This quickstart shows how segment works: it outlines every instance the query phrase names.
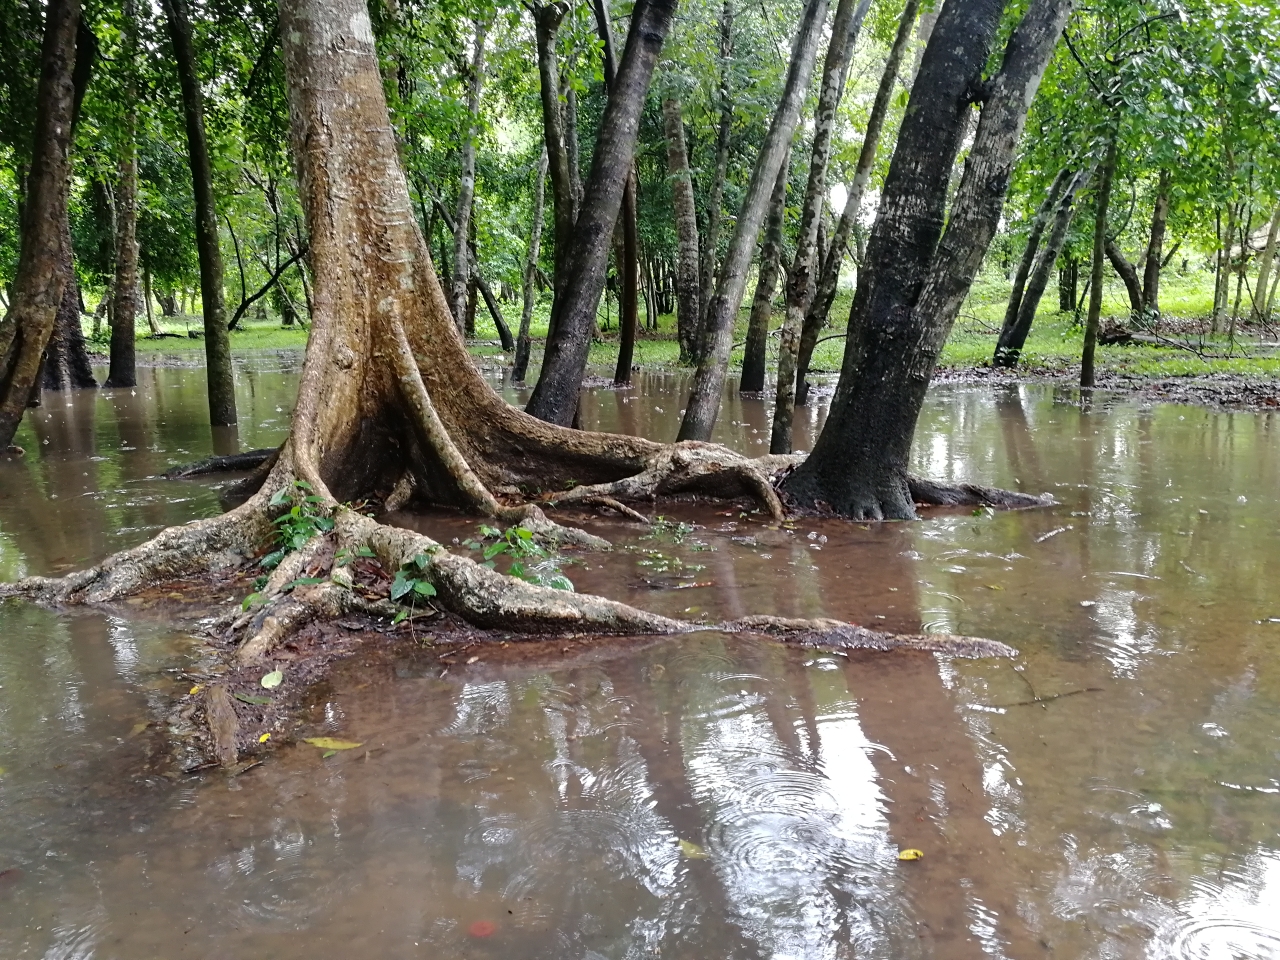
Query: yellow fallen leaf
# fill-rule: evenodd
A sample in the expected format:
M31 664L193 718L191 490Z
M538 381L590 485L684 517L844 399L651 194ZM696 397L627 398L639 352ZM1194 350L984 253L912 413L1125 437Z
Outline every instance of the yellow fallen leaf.
M137 722L132 727L129 736L134 737L145 731L150 725L148 722Z
M6 773L5 768L1 767L0 768L0 776L2 776Z
M268 741L271 737L271 733L263 733L258 739L258 743L264 743Z
M709 855L701 846L688 840L680 839L679 844L681 852L686 858L693 859L707 859Z
M924 855L920 849L909 848L901 850L898 854L899 861L913 861L922 859Z
M194 695L200 692L203 685L197 684L192 686L189 692L190 695Z
M305 738L303 742L324 750L347 750L357 748L364 744L361 742L355 742L326 737L317 737L313 738Z

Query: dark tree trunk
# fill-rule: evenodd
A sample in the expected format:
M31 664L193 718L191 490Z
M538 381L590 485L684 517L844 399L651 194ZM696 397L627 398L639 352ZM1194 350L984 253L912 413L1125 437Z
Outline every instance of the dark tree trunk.
M106 387L136 387L136 317L138 313L138 271L139 249L137 238L138 187L136 85L133 75L137 48L137 19L133 0L125 0L123 8L124 41L122 54L126 76L124 92L125 112L122 125L116 196L116 255L109 365Z
M199 262L205 348L211 423L215 426L234 426L237 422L233 371L223 285L223 272L210 156L204 122L203 95L198 75L186 0L161 0L166 16L181 88L189 158L196 208L196 239Z
M701 362L701 357L695 354L701 349L703 325L716 285L719 248L720 228L723 216L723 196L727 173L731 142L731 132L734 108L729 85L730 67L732 56L733 11L731 0L724 0L720 23L720 45L719 52L721 64L719 95L720 116L718 125L712 181L707 196L705 223L701 246L701 271L699 295L699 321L693 344L695 362Z
M1060 209L1060 201L1066 189L1075 177L1075 173L1065 166L1059 171L1031 222L1025 246L1012 282L1011 291L1003 321L1000 339L1002 343L1006 338L1006 331L1011 332L1016 325L1029 276L1036 261L1044 231L1050 220ZM996 350L997 356L1002 352L999 343Z
M469 311L468 300L474 301L474 290L470 280L468 245L472 230L472 213L475 190L476 138L485 65L484 60L484 48L487 26L477 20L468 87L468 111L467 126L461 147L461 164L457 210L455 218L453 270L450 303L455 320L468 335L473 335L473 321L471 330L465 330L464 314L474 317L474 308Z
M1144 261L1142 292L1142 316L1155 319L1159 314L1159 283L1163 260L1163 248L1170 206L1171 172L1166 169L1160 171L1156 198L1153 210L1149 239Z
M798 360L805 317L812 303L822 265L818 237L825 207L827 188L827 170L836 115L847 78L853 48L871 0L840 0L833 23L815 115L809 174L792 265L787 277L785 315L780 337L776 396L771 435L771 453L790 453Z
M569 258L577 215L577 198L573 172L565 138L564 111L561 104L559 89L559 68L556 52L556 38L559 26L570 7L562 0L535 8L535 24L545 145L548 155L548 169L552 192L552 214L554 229L553 303L560 298L570 273Z
M1074 199L1091 176L1087 170L1075 173L1059 198L1054 212L1053 227L1033 266L1025 291L1019 300L1019 310L1011 320L1007 313L993 358L993 366L1011 368L1017 364L1033 323L1040 302L1066 239L1075 212ZM1070 300L1065 310L1074 309L1074 278L1070 288ZM1075 269L1073 260L1068 268Z
M827 12L828 0L808 0L792 52L782 95L757 159L736 221L734 233L721 268L714 296L706 310L697 366L678 440L709 441L717 418L732 345L734 326L744 294L747 272L779 169L788 157L791 143L809 84Z
M541 419L566 426L573 422L599 300L604 287L609 246L632 165L642 109L656 63L675 11L676 0L641 0L632 16L627 43L602 120L580 214L572 230L572 244L566 259L571 271L562 294L553 305L552 321L539 378L526 410Z
M1257 282L1254 289L1251 317L1255 323L1267 322L1270 313L1269 292L1272 284L1271 275L1275 267L1277 244L1280 233L1280 205L1274 210L1268 229L1267 239L1261 257Z
M473 276L467 285L464 303L464 312L462 325L464 336L471 338L475 338L475 318L478 295L478 289Z
M843 515L860 519L911 518L916 514L907 478L907 464L916 423L938 355L998 225L1018 143L1029 107L1072 5L1069 0L1034 0L1010 37L999 72L986 82L982 75L1003 14L1002 0L974 0L943 5L914 86L883 192L851 312L842 373L826 424L810 456L784 481L783 490L802 506L824 504ZM982 113L952 208L947 210L949 183L975 96L983 97Z
M758 278L750 314L739 388L741 393L759 393L765 390L767 343L776 287L781 268L783 229L786 206L786 190L790 164L785 160L779 169L770 201L761 251Z
M535 179L533 215L528 250L522 278L522 311L511 378L516 382L523 382L526 375L531 349L530 329L536 298L536 279L545 211L545 189L548 167L548 153L544 145L537 168Z
M30 398L36 389L43 355L53 330L67 281L63 233L68 195L70 140L75 98L72 76L75 65L80 6L78 0L51 0L47 7L38 86L31 167L27 180L27 194L23 209L19 261L10 296L10 306L0 324L0 452L9 447Z
M818 283L804 321L797 361L795 405L807 404L808 386L807 375L813 352L822 329L826 324L838 288L839 276L846 254L850 237L855 231L863 197L874 166L879 141L892 99L902 59L910 42L921 0L907 0L893 44L888 55L869 117L853 180L847 192L846 203L829 242Z
M670 180L677 237L676 315L681 364L692 362L700 320L699 243L695 201L685 137L680 101L669 98L663 100L664 129L667 146L668 173Z
M1105 243L1105 253L1125 286L1130 303L1131 319L1141 318L1143 311L1143 292L1141 283L1134 265L1129 262L1114 239L1108 239Z
M1078 260L1069 254L1061 264L1059 271L1059 311L1066 313L1074 310L1077 298L1078 282Z
M1117 152L1117 136L1112 130L1096 191L1094 232L1090 284L1090 299L1083 344L1080 385L1086 389L1095 385L1095 352L1100 319L1103 290L1103 270L1107 244L1107 216Z

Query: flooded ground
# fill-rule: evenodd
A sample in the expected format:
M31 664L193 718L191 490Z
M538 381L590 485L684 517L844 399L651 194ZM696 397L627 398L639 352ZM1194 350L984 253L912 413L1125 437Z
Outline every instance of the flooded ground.
M1280 955L1280 415L1100 400L1087 410L1065 389L945 387L931 392L915 446L920 473L1053 493L1060 506L1015 514L950 515L907 524L800 523L780 530L731 512L672 510L674 523L653 534L609 520L594 526L619 548L567 568L575 585L677 616L827 615L889 628L984 635L1018 647L1018 661L967 661L920 655L834 656L714 635L582 646L509 663L482 647L442 657L425 644L388 661L353 658L316 693L308 715L314 732L363 744L328 757L309 745L283 746L268 763L230 781L218 774L172 781L149 772L156 728L195 648L188 625L85 611L67 617L21 605L0 605L0 957L7 958L793 958L1256 958ZM215 483L155 479L166 468L210 453L200 370L143 369L138 390L48 397L19 434L28 460L0 465L0 578L77 568L170 524L218 510ZM671 438L681 411L679 377L651 375L633 392L594 391L583 410L586 424ZM287 429L296 358L258 357L239 372L240 445L275 444ZM749 453L767 445L766 406L734 399L726 406L717 438ZM453 517L402 518L447 540L475 529ZM823 414L819 405L804 423L803 447Z

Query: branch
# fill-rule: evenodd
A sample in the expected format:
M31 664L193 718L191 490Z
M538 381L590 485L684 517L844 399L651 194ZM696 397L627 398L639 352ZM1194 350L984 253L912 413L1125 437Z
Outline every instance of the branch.
M284 271L302 258L307 252L307 248L304 246L277 267L263 286L251 296L245 297L237 307L227 329L235 329L244 312L255 302L267 293L278 282Z

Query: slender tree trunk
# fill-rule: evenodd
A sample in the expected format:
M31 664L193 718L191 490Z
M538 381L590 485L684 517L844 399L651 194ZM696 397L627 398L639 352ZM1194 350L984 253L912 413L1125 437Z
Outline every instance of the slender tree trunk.
M548 153L548 169L552 192L552 214L554 229L553 303L560 299L570 272L569 254L573 244L574 227L577 217L577 198L574 173L565 139L564 111L560 98L559 66L556 54L556 39L559 26L570 7L562 1L534 8L545 147Z
M732 345L733 329L744 294L747 272L779 169L787 158L809 84L827 12L828 0L808 0L792 51L782 95L761 148L736 221L734 234L721 269L714 296L706 311L697 369L679 433L679 440L709 441L717 418Z
M1114 239L1108 239L1105 244L1105 254L1124 284L1130 303L1131 319L1141 318L1143 311L1143 288L1135 267L1128 260Z
M741 393L762 393L765 387L768 332L773 311L774 296L781 268L783 230L786 208L786 190L789 172L789 162L785 160L779 169L770 201L764 232L757 283L750 313L739 389Z
M1142 316L1156 320L1159 315L1159 283L1163 260L1163 249L1170 206L1171 171L1162 168L1159 175L1156 200L1154 204L1148 244L1144 259L1142 290Z
M544 145L538 164L535 179L533 214L530 238L522 279L522 312L511 379L517 382L524 382L531 351L530 329L536 298L536 280L545 212L545 189L548 167L548 152Z
M62 227L65 220L68 194L70 137L74 110L74 88L72 76L75 65L80 6L78 0L51 0L47 6L38 85L31 166L27 181L27 194L23 209L19 261L10 296L10 306L0 324L0 452L10 447L21 418L37 385L42 358L53 329L68 277L62 262L65 251Z
M1257 282L1254 289L1253 306L1251 315L1254 322L1265 322L1269 316L1268 296L1271 274L1275 267L1278 237L1280 237L1280 204L1274 210L1269 226L1265 246L1262 253Z
M701 248L701 274L699 296L699 322L693 343L695 363L703 359L696 353L702 348L705 319L716 286L720 232L723 215L723 197L728 168L734 107L729 83L733 49L733 10L731 0L724 0L721 12L719 50L720 61L719 116L712 181L708 192Z
M1107 152L1101 168L1096 192L1094 233L1090 285L1090 298L1083 342L1080 383L1082 388L1092 388L1096 382L1095 369L1095 353L1101 313L1103 290L1103 273L1107 242L1107 215L1117 154L1117 137L1114 129L1110 135Z
M804 321L797 363L795 405L804 405L807 401L808 388L807 375L813 350L826 323L838 288L839 278L851 235L855 232L863 198L873 170L884 123L887 117L902 60L909 46L921 0L907 0L893 44L888 55L869 117L853 179L848 189L844 208L829 241L818 283Z
M152 279L149 265L144 264L143 271L143 302L148 324L150 336L154 338L162 337L163 331L155 317L153 308Z
M573 421L600 297L604 287L609 245L632 166L641 113L658 56L674 16L676 0L641 0L633 14L624 54L602 118L580 215L572 231L572 244L567 259L571 272L562 296L553 305L553 319L544 354L542 370L526 410L543 420L568 426Z
M854 45L871 0L839 0L824 64L824 72L814 117L814 128L808 179L792 265L787 277L785 315L780 337L776 397L771 435L771 453L791 453L792 425L799 351L805 317L812 303L822 264L818 241L819 229L824 214L827 190L827 170L836 115L847 79Z
M223 272L210 156L204 122L203 95L197 70L186 0L161 0L166 16L181 88L189 157L196 207L196 241L200 267L200 282L211 424L215 426L234 426L237 422L233 371L223 285Z
M116 256L109 367L105 387L134 387L136 383L136 317L138 313L138 276L139 245L137 239L137 218L138 188L136 83L133 76L137 57L137 15L133 0L125 0L123 7L124 34L125 112L122 125L116 196Z
M1018 311L1011 324L1007 315L1000 334L993 360L993 366L1011 368L1016 365L1032 326L1040 302L1063 247L1075 212L1075 198L1091 176L1090 171L1079 171L1074 175L1058 201L1049 237L1040 251L1030 275L1025 291L1020 299ZM1075 282L1073 277L1070 283L1065 307L1060 306L1064 311L1075 309ZM1065 269L1075 271L1074 260Z
M1071 0L1033 0L1008 41L1000 70L986 82L982 76L1004 11L1002 0L973 0L943 5L910 98L868 246L851 312L842 373L826 424L810 456L784 481L783 490L803 505L825 504L839 514L861 519L908 518L916 515L906 469L914 431L937 358L997 227L1026 114L1071 8ZM950 181L976 92L984 97L981 116L950 211L946 210Z
M1014 276L1000 336L1003 343L1016 325L1028 278L1037 259L1044 231L1051 218L1061 212L1060 199L1077 174L1065 166L1059 171L1031 222L1026 243ZM996 349L997 356L1003 352L999 343Z
M476 172L475 168L476 154L475 141L478 131L481 97L485 67L484 54L487 24L477 20L475 27L474 49L470 67L467 126L461 146L461 165L457 211L455 219L454 251L451 299L451 307L456 321L462 326L467 307L470 285L468 245L471 234Z
M700 319L699 240L695 202L680 101L667 97L663 102L664 131L667 145L668 174L671 187L677 239L676 313L677 333L680 349L680 364L692 362Z
M1214 306L1211 323L1211 334L1216 335L1221 329L1226 316L1229 299L1229 286L1232 269L1231 254L1237 222L1238 204L1229 203L1225 230L1220 236L1217 260L1217 270Z

